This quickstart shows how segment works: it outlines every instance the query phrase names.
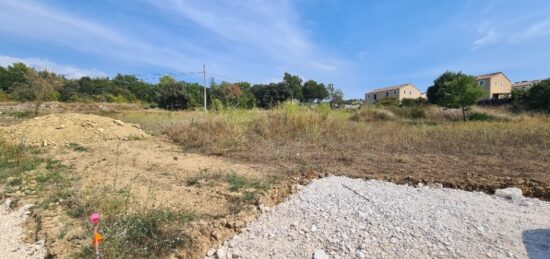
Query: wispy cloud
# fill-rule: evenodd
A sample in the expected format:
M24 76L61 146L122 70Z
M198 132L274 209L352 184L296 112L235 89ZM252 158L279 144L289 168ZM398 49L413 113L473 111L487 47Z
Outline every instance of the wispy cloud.
M0 9L10 11L0 12L0 24L10 24L10 26L1 26L0 30L21 37L66 47L77 50L124 60L172 68L181 68L187 64L180 61L184 60L191 63L195 59L179 51L166 48L158 48L138 38L132 37L119 30L114 29L107 25L70 14L61 10L52 8L35 1L16 1L0 0Z
M228 50L234 52L243 52L247 55L254 55L251 59L275 64L293 71L301 71L305 73L317 73L328 70L336 70L336 66L328 64L334 58L314 44L309 38L307 31L302 25L308 23L300 21L293 2L288 0L274 1L261 0L239 1L220 1L212 0L198 1L172 0L161 2L150 0L151 5L173 17L175 21L183 25L193 24L215 36L217 41L224 42Z
M47 59L41 58L20 58L0 55L0 66L6 67L15 63L23 63L38 70L42 70L46 69L63 75L68 78L74 79L75 78L79 78L84 76L97 77L102 76L106 76L106 73L99 71L95 69L84 69L76 67L71 65L59 64L52 62Z
M312 45L305 36L305 32L298 25L297 16L290 2L286 0L274 1L253 0L249 1L214 1L210 0L202 1L170 0L165 2L149 1L157 8L166 12L174 14L180 19L189 21L228 41L256 49L261 49L265 53L278 57L289 55L296 56L308 55L312 50Z
M550 19L545 19L541 21L539 21L529 26L524 30L520 32L516 33L511 36L511 41L515 43L524 41L539 37L549 36L550 34Z
M473 48L475 49L494 44L498 42L501 38L500 34L496 33L496 29L494 26L490 26L488 22L484 22L478 29L478 33L482 35L482 36L473 43L474 47Z

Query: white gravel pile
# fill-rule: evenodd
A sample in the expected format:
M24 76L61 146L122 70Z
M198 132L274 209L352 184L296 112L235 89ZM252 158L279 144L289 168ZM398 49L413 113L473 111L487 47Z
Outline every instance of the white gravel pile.
M31 205L26 205L17 210L10 210L10 200L5 200L3 204L0 204L0 258L45 258L47 252L44 246L44 241L42 240L33 244L27 244L22 241L23 233L23 227L22 225L30 213L29 209L33 206Z
M444 188L414 187L373 180L367 181L342 177L327 177L303 187L286 201L260 216L257 220L248 225L244 232L227 241L221 246L208 252L207 258L396 258L452 258L550 258L550 203L524 197L515 189L499 191L499 196Z

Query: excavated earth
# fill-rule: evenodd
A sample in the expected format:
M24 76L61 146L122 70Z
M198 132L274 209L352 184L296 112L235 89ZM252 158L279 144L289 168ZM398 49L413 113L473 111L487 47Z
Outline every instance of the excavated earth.
M145 132L140 129L138 125L125 123L121 121L105 117L89 114L66 113L62 114L53 114L34 118L2 129L4 138L11 142L35 146L61 146L73 143L78 144L120 139L125 140L133 138L144 138L148 136Z

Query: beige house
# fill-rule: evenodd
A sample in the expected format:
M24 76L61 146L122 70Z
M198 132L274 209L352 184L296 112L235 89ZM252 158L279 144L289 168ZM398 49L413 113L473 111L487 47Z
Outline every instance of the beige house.
M488 99L496 99L509 98L511 95L512 86L512 82L501 72L495 72L497 73L486 74L477 76L476 79L478 85L484 89L486 93L481 99L483 100Z
M512 85L512 90L527 90L529 89L536 84L540 82L540 80L532 80L530 81L526 81L516 82L513 84Z
M400 85L382 88L376 89L366 94L365 95L365 104L373 104L379 101L384 98L389 97L395 97L400 101L404 99L416 99L422 97L422 93L415 87L411 84L404 84Z

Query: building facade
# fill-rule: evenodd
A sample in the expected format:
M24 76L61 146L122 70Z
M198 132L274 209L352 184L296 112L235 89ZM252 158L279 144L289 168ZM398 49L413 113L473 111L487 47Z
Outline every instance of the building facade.
M540 80L533 80L529 81L525 80L526 81L517 82L513 83L512 86L512 90L529 90L531 87L540 82Z
M373 104L385 98L389 97L393 97L400 101L400 102L404 99L416 99L422 97L422 93L415 87L411 84L404 84L400 85L382 88L376 89L372 91L365 94L365 104Z
M512 82L508 78L508 77L501 72L494 73L481 75L476 77L477 84L486 91L481 100L494 99L503 99L511 97L512 86Z

